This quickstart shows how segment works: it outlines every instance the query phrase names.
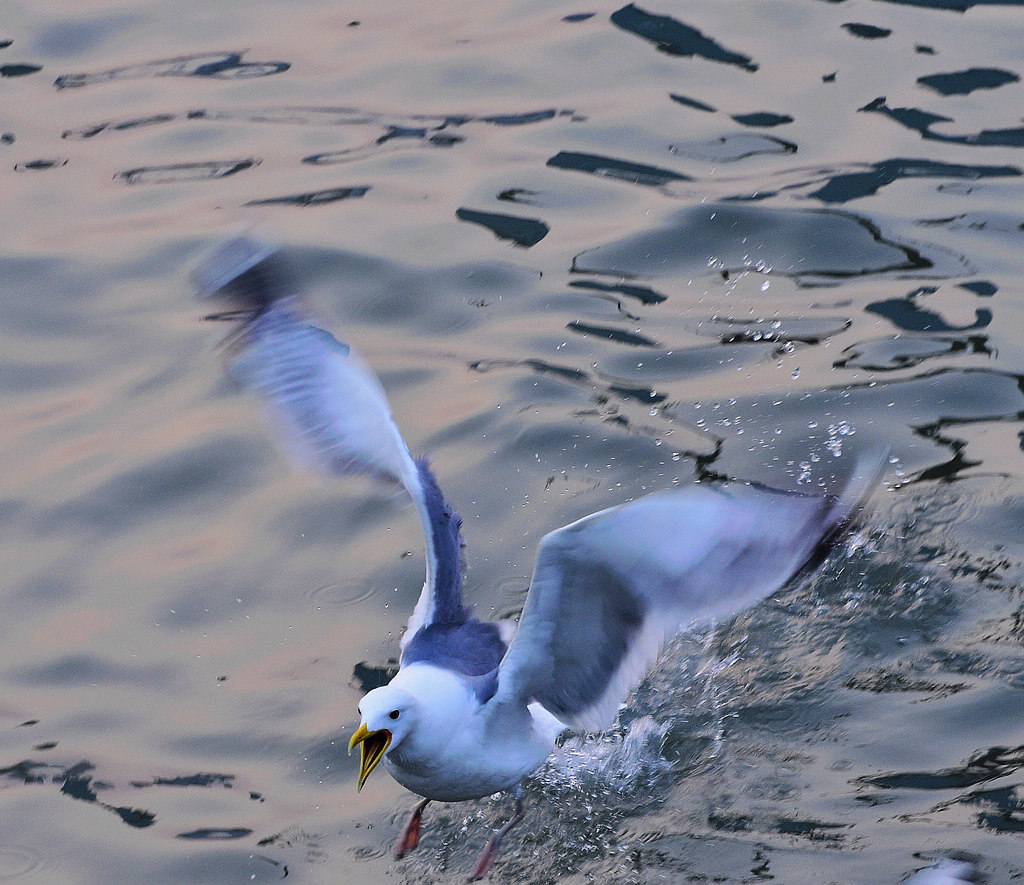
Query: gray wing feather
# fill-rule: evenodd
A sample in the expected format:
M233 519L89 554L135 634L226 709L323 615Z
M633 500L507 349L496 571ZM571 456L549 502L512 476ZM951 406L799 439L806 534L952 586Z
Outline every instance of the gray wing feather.
M515 637L499 669L499 700L537 701L567 724L592 731L609 726L620 703L656 658L666 639L683 627L729 617L778 590L812 557L822 542L845 522L877 481L881 459L875 456L863 462L838 497L818 498L745 488L728 492L702 488L659 493L592 515L547 535L541 542L528 596Z

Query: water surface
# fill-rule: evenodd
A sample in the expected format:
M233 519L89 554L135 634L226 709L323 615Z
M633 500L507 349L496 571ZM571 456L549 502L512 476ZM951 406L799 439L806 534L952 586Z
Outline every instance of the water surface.
M815 573L729 625L677 640L608 736L570 739L528 786L530 814L491 876L505 882L899 882L943 853L970 852L993 884L1024 877L1024 634L1020 595L1024 416L1021 33L1024 11L1010 1L636 3L300 4L14 3L0 31L3 343L0 680L0 877L25 883L460 880L508 803L494 799L430 809L420 850L399 864L388 853L411 797L383 775L355 793L355 763L344 754L361 689L386 673L423 577L416 514L400 497L357 482L325 485L293 471L221 371L212 328L186 284L190 264L225 233L253 224L279 240L327 324L364 354L381 376L411 447L430 453L441 482L466 521L469 595L482 615L515 613L522 604L538 539L562 523L656 489L733 479L806 490L824 486L859 449L886 444L893 459L869 522Z

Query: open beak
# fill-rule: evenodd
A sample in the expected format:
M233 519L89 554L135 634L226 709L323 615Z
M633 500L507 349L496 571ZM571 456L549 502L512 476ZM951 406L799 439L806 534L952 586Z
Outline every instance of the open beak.
M357 789L361 790L367 778L379 763L392 742L392 733L386 729L374 731L369 731L364 723L359 728L353 735L349 743L349 755L359 744L361 755Z

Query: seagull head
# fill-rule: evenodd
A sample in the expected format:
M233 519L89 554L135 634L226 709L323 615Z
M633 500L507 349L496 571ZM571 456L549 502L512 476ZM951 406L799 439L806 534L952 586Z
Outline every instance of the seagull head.
M349 741L349 754L359 745L361 755L357 788L361 790L367 778L391 748L396 747L406 738L414 726L417 718L418 707L415 698L407 692L390 684L373 690L365 695L358 706L362 723Z

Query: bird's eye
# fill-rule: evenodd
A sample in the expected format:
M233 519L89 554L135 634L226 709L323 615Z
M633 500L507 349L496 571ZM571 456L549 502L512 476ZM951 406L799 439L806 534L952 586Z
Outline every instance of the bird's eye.
M396 709L389 712L389 718L393 720L397 720L400 716L400 711Z

